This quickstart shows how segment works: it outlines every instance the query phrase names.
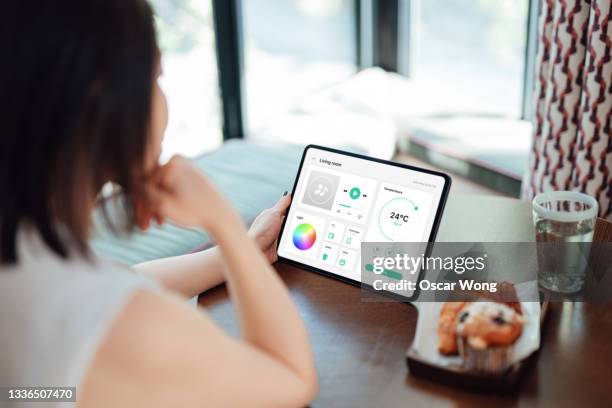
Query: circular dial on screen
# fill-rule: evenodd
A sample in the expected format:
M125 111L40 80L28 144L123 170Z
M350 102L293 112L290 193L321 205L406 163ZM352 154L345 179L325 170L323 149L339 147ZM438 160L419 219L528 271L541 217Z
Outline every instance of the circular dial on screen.
M387 239L392 242L401 241L402 237L407 235L408 231L415 225L418 216L422 216L419 212L419 207L411 200L405 197L397 197L386 202L379 211L378 216L378 227L381 234Z
M316 240L316 231L312 224L304 223L297 226L294 231L292 239L295 247L302 251L310 249L314 244Z

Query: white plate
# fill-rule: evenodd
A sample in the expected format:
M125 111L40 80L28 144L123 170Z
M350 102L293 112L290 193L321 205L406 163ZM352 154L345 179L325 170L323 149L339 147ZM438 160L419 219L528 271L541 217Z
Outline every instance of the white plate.
M460 364L460 356L444 356L438 352L438 330L440 311L442 306L442 302L424 302L415 304L419 313L415 336L411 349L416 352L421 360L428 363L443 367ZM523 331L516 343L513 352L512 363L522 360L530 355L540 347L540 321L541 307L539 302L521 302L524 321ZM518 299L535 299L533 290L537 291L537 282L528 282L516 286Z

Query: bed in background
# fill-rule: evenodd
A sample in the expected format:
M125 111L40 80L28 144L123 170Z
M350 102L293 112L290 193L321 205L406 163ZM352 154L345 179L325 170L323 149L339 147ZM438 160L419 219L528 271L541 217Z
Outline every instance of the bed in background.
M232 141L226 143L218 150L194 159L194 164L210 178L238 211L248 225L260 211L274 204L281 196L284 191L292 188L304 146L289 144L256 143L241 141ZM94 216L95 230L91 244L95 252L117 261L131 265L149 260L179 255L207 247L211 243L208 235L203 231L195 229L184 229L168 223L161 226L153 225L148 231L138 231L130 236L115 236L106 228L101 215L98 211Z
M194 164L208 175L239 212L247 225L263 209L274 204L284 191L292 188L303 149L306 143L323 144L389 160L395 150L397 131L390 115L389 74L380 69L372 68L363 71L340 83L307 98L290 112L274 120L251 135L249 141L229 141L217 150L194 159ZM99 213L94 218L96 229L91 243L95 252L130 265L144 261L183 254L204 248L211 243L208 235L202 231L179 228L173 225L153 226L145 232L137 232L129 237L117 237L107 230Z

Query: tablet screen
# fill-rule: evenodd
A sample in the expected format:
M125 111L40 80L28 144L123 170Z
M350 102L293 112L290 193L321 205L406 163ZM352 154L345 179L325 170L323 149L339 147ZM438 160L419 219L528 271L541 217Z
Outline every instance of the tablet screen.
M289 208L278 246L278 253L280 257L360 283L360 254L361 242L424 242L433 241L441 211L451 180L444 174L383 161L316 146L308 146L305 151L294 188L292 204Z

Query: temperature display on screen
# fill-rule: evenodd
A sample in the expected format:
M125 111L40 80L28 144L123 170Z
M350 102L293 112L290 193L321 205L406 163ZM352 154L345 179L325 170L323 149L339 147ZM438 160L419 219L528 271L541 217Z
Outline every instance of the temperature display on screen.
M405 214L397 213L392 211L390 214L390 218L393 220L402 221L405 223L409 221L410 217L409 215Z
M386 242L416 242L422 240L431 204L432 194L403 186L384 183L378 194L374 212L376 224L371 227L368 234L368 240L373 242L377 241Z

